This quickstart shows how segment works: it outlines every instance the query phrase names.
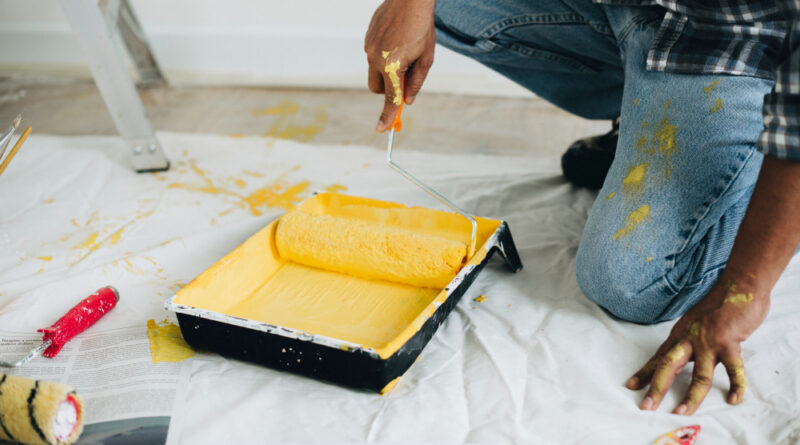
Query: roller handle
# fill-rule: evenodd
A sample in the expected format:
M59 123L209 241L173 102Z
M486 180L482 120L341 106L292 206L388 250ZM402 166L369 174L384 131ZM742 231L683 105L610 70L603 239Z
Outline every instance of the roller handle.
M50 346L43 352L43 356L50 358L55 357L67 342L94 324L108 312L115 307L119 299L118 291L110 286L100 289L76 305L50 327L37 330L43 334L44 342L50 341Z

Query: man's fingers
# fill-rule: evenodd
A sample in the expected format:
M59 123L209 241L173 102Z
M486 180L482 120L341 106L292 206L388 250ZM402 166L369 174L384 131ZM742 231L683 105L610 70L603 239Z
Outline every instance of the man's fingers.
M643 410L654 410L658 407L666 392L671 386L677 373L687 364L691 355L691 344L687 342L682 342L675 345L660 357L650 382L650 387L640 407Z
M727 351L721 356L721 360L725 368L730 380L730 389L728 397L728 403L735 405L740 403L743 399L746 389L746 376L740 351Z
M384 106L376 127L377 131L382 132L388 129L393 121L399 107L403 102L403 92L402 77L403 73L396 74L393 69L383 73L384 92L385 96ZM399 67L399 62L397 62Z
M408 70L405 86L405 102L410 105L414 102L415 98L420 91L430 69L433 63L433 56L434 48L432 45Z
M712 385L713 379L713 374L716 363L716 357L709 351L699 351L695 350L694 357L694 366L692 380L686 395L682 402L676 407L673 413L680 415L689 415L693 414L702 402L708 393Z
M384 86L382 73L370 67L368 75L368 86L370 91L376 94L384 94Z
M634 390L638 390L646 386L650 382L659 360L659 355L657 354L646 362L644 366L629 379L626 381L625 386L629 389Z

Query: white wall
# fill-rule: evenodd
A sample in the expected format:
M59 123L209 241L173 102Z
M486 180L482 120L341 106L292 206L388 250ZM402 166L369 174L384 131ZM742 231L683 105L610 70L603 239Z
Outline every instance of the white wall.
M170 82L174 84L221 84L366 88L367 65L363 51L363 35L378 1L358 0L131 0L157 58ZM83 57L62 14L58 0L0 0L0 73L18 75L37 73L89 76ZM530 96L527 91L478 64L441 47L437 47L436 61L426 84L426 91L514 96Z

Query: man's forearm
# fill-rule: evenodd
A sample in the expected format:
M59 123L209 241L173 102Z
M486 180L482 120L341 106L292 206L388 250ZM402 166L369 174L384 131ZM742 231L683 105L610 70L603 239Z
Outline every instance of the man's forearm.
M745 216L742 222L725 271L720 279L722 284L735 283L741 290L752 294L758 298L767 298L771 290L790 260L800 243L800 162L781 160L771 156L766 156L753 194Z

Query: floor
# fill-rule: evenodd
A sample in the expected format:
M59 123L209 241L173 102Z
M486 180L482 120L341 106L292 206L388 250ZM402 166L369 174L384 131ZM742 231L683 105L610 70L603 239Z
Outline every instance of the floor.
M143 88L140 93L148 113L157 130L178 132L241 135L263 135L319 144L347 144L371 146L380 149L385 148L385 137L375 132L374 128L382 103L381 98L367 91L234 87L192 87ZM584 120L560 110L538 98L518 99L422 94L414 105L405 111L403 132L398 147L435 152L499 154L519 154L526 151L559 154L576 138L606 132L610 127L609 122ZM96 88L90 80L0 78L0 122L10 122L21 111L27 125L33 126L35 133L66 135L113 135L116 130Z

